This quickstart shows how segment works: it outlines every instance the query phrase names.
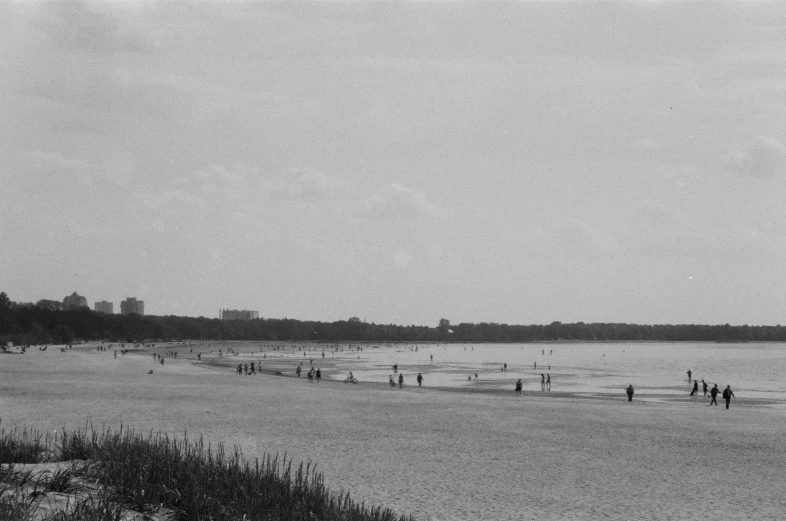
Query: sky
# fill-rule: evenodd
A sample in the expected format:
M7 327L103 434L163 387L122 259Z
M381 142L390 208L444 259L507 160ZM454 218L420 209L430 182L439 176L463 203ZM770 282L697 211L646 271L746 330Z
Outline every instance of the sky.
M0 287L14 301L60 300L75 291L93 302L144 299L146 314L217 317L220 308L257 310L261 317L330 321L358 317L369 322L436 326L439 320L525 324L583 322L786 324L786 2L285 2L4 2L0 8Z

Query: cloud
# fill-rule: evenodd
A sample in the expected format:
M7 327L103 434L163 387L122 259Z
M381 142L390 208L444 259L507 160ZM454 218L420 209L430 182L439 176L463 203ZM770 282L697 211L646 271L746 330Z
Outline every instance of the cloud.
M160 35L148 24L140 24L140 19L133 6L122 3L109 5L98 2L86 2L74 1L45 4L48 9L37 22L58 48L71 48L105 54L110 54L119 52L148 53L156 49L160 44Z
M660 148L657 142L651 138L642 137L633 141L634 148L645 151L654 151Z
M64 170L77 171L86 170L92 168L92 164L81 158L73 156L69 157L62 154L36 150L29 152L29 156L33 163L38 169L47 171L58 170Z
M382 187L366 201L366 208L370 217L380 219L398 219L413 220L423 218L433 218L440 219L446 217L447 212L430 202L426 195L399 184L394 183Z
M75 180L83 185L91 187L93 183L91 176L94 170L94 165L88 161L82 158L74 156L67 156L57 153L34 150L28 154L35 168L40 172L54 177L59 183L67 183L70 181Z
M262 174L257 167L244 163L240 163L229 167L219 164L210 165L172 178L167 185L158 190L140 192L136 194L137 199L150 208L177 205L202 208L224 204L255 203L262 199L276 199L310 201L323 200L339 197L352 186L345 180L327 175L318 170L310 168L292 168L280 174Z
M282 176L278 179L266 182L265 186L268 191L274 195L289 199L314 200L342 194L350 188L350 184L345 180L327 175L317 169L309 168L291 168Z
M613 237L602 230L591 226L578 218L554 224L549 227L534 230L530 235L529 243L534 252L550 256L561 256L574 259L589 256L614 253L620 247Z
M761 178L772 178L786 174L786 146L774 137L758 137L746 151L735 150L723 158L724 164L728 170L741 174Z

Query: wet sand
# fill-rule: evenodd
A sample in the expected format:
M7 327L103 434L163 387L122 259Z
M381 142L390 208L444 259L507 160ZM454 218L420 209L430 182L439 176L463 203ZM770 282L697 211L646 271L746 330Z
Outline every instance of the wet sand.
M733 399L731 409L707 406L708 399L627 402L623 393L618 399L530 391L519 397L511 392L418 388L410 376L403 390L393 390L385 383L351 385L325 379L320 384L274 375L273 353L262 363L267 372L254 376L235 376L231 367L191 362L184 357L157 364L150 353L119 356L81 346L64 353L51 346L45 353L34 348L25 355L0 355L0 417L4 428L28 426L47 430L75 428L90 420L94 426L125 426L138 430L204 437L209 442L240 446L247 457L283 451L297 462L307 459L317 463L332 491L346 490L359 499L432 520L525 519L755 519L780 518L785 506L781 489L786 479L786 411ZM325 372L337 370L324 364Z

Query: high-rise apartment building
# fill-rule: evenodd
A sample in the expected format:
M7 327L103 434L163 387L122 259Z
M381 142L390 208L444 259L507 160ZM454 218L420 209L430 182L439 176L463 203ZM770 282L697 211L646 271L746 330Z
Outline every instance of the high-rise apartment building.
M246 310L238 310L220 309L220 316L221 320L247 320L256 319L260 317L258 311Z
M75 292L68 296L63 299L63 310L71 310L78 309L82 307L88 307L88 303L86 298L81 296L75 291Z
M120 308L121 314L126 315L134 313L140 315L144 315L144 301L138 300L135 298L128 298L120 303Z
M113 314L113 302L103 301L99 302L95 302L94 307L94 311L103 313L108 314Z

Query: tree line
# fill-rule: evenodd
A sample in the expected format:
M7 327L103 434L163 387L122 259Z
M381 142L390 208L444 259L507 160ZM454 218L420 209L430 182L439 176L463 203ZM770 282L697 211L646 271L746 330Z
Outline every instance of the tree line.
M29 345L83 341L138 342L149 340L175 341L182 340L308 341L425 342L431 341L512 343L550 341L704 341L717 342L786 341L786 326L749 326L678 324L647 325L618 323L569 323L553 322L547 325L512 325L496 323L461 323L452 325L448 319L441 319L436 327L369 323L356 317L334 322L304 321L293 319L262 318L249 320L223 320L203 317L122 315L98 313L86 308L65 311L44 300L34 303L18 303L11 301L5 293L0 293L0 344L10 342L19 345Z

